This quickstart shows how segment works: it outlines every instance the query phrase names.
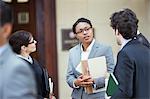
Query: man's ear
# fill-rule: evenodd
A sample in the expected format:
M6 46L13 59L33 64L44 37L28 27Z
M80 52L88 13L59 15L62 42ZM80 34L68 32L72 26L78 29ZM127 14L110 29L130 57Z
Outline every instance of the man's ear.
M6 25L5 23L1 29L1 33L3 33L3 36L4 38L8 38L12 30L12 24L8 23L6 23Z
M24 46L21 46L21 50L24 51L26 50L26 46L22 45Z
M119 34L118 29L116 29L115 32L116 35L120 35L120 32Z

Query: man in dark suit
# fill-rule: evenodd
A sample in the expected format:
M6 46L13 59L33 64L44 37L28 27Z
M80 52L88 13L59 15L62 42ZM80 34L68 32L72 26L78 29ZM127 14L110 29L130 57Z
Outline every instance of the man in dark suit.
M139 41L139 36L143 38L141 39L146 39L139 35L137 35L138 27L138 20L135 15L132 14L130 9L123 9L123 10L113 13L110 19L111 21L111 26L114 30L117 42L117 44L121 46L120 50L117 56L117 61L116 66L114 72L114 74L119 84L118 83L118 87L112 96L111 99L132 99L130 98L139 99L150 99L150 71L150 51L148 43L145 43L144 40Z
M143 34L139 32L139 31L137 28L137 33L136 37L140 43L141 43L146 46L150 48L150 43L149 42ZM138 28L138 24L139 21L136 16L136 15L132 10L128 9L124 9L124 10L128 16L129 15L131 18L132 16L132 22L136 24ZM117 18L118 20L120 16L117 12L113 14L113 18L111 18L112 23L111 24L112 27L116 27L118 23L118 22Z

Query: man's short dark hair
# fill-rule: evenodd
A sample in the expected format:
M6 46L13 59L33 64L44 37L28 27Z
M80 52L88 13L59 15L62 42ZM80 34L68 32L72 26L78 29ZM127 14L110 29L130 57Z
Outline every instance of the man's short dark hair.
M73 25L72 30L76 35L76 26L79 24L77 23L84 22L88 23L91 27L92 29L92 25L91 21L85 18L79 18Z
M21 50L21 46L23 46L23 45L27 47L30 41L31 41L32 35L31 33L23 30L19 30L21 31L17 31L10 36L9 40L9 44L10 44L12 48L15 53L20 54Z
M12 15L12 11L9 5L5 3L3 2L5 1L0 0L0 26L2 26L7 23L12 23L13 21Z
M138 25L138 20L135 13L130 9L126 8L127 9L124 9L120 11L113 13L111 17L110 18L111 21L110 24L111 27L116 30L117 29L120 34L121 32L121 34L125 39L129 39L135 37L137 33Z

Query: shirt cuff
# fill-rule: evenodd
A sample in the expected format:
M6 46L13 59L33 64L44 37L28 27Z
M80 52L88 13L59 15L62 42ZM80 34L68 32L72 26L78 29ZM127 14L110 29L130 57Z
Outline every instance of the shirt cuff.
M74 82L76 81L74 79L73 84L74 89L75 88L79 88L79 86L76 86Z
M93 88L96 89L96 84L93 84Z

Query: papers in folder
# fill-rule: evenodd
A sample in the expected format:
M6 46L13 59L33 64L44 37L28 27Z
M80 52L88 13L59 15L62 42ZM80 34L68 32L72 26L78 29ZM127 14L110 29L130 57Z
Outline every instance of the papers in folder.
M49 82L50 94L54 93L53 92L53 83L51 79L52 78L49 78Z
M103 57L99 57L88 59L88 63L90 75L94 78L102 77L106 76L107 71L106 60L105 56L101 56ZM82 69L81 62L80 62L76 69L78 72L82 73Z

